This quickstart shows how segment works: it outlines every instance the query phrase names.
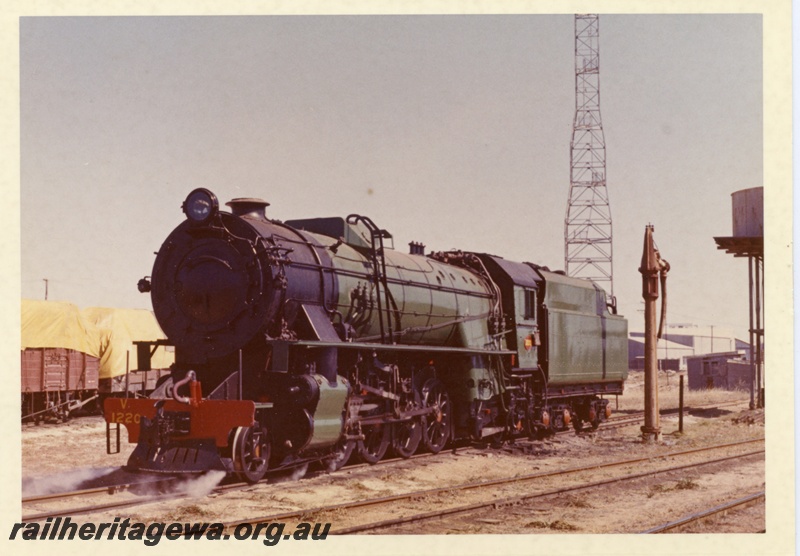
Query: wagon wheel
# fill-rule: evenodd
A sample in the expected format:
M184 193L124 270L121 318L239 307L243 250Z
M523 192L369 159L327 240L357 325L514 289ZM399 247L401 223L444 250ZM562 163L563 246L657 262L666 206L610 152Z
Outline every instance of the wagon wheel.
M65 403L57 412L57 417L61 422L65 423L70 420L71 416L69 406Z
M333 457L327 460L326 465L328 472L333 472L342 468L349 460L356 446L356 441L341 439L337 444L333 451Z
M391 431L390 427L382 423L362 427L364 439L357 442L358 453L362 460L367 463L374 464L381 460L386 453L390 443L390 435Z
M600 416L595 407L590 406L582 416L579 412L572 413L572 423L576 432L581 432L585 430L588 423L592 430L596 430L599 426L600 422Z
M591 426L592 430L597 430L601 422L601 411L598 411L599 408L595 407L590 414L590 420L589 422Z
M266 429L258 425L248 427L239 427L235 430L233 444L233 462L234 470L240 478L250 483L256 483L262 479L266 473L270 454L270 446L268 441Z
M415 453L422 439L423 424L415 417L410 420L401 422L394 424L394 436L392 445L395 453L402 458L409 458Z
M426 408L432 408L432 412L422 417L422 442L426 448L435 454L441 451L448 441L450 434L450 407L449 396L443 385L438 379L431 378L422 387L422 405Z

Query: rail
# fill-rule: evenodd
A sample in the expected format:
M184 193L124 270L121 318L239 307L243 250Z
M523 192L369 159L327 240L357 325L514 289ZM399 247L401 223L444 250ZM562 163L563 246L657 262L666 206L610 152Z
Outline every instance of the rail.
M764 442L764 437L744 441L642 457L531 474L404 493L391 496L296 510L226 523L225 527L233 527L241 523L259 523L281 521L327 512L339 512L443 494L512 484L517 485L547 477L554 477L647 462L658 461L668 458L736 447L758 442ZM596 487L623 481L647 477L668 472L717 463L764 453L764 449L753 451L696 463L649 471L551 491L521 495L503 499L493 499L489 501L414 515L332 531L333 534L347 534L371 530L382 529L413 522L473 511L499 505L520 503L537 497L549 496L571 491Z

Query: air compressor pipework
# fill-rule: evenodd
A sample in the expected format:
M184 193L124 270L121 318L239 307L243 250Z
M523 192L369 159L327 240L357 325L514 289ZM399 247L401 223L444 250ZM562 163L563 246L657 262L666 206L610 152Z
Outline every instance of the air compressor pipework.
M196 407L198 406L201 400L202 396L200 383L196 379L196 371L190 370L183 379L175 383L172 389L172 396L175 401ZM182 385L189 383L190 393L189 397L180 396L177 391Z

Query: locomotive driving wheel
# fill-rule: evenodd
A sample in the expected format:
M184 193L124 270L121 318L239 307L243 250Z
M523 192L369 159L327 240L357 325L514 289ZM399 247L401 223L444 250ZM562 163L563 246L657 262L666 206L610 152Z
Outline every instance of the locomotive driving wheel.
M410 458L416 451L422 439L422 433L423 425L419 416L413 416L401 421L395 422L392 427L392 448L394 453L398 456L404 458ZM402 409L399 413L400 414L421 408L421 398L420 393L416 390L412 389L406 395L405 402Z
M422 433L423 425L417 418L413 418L407 421L396 423L394 426L394 436L392 445L395 453L402 458L410 458L416 451L422 439Z
M270 454L270 448L266 429L258 425L248 427L238 427L234 434L232 455L234 470L239 477L249 483L256 483L264 477L267 471Z
M422 406L433 410L422 418L422 441L424 445L430 452L435 454L441 451L449 440L450 432L450 415L451 409L448 394L443 384L437 378L431 378L422 386Z
M381 460L386 453L390 443L390 436L391 430L389 426L383 423L378 423L373 425L363 426L362 428L364 439L358 441L358 453L363 461L370 464L374 464Z

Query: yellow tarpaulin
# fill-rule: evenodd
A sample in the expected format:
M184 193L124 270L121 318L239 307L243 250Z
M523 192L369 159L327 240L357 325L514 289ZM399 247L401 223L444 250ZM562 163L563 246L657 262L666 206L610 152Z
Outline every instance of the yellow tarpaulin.
M60 348L76 350L95 357L100 357L104 333L97 328L95 324L83 316L77 306L64 302L21 299L21 349L34 348Z
M153 341L165 338L152 312L147 310L91 307L83 310L82 313L86 320L107 331L100 358L100 379L125 375L127 355L130 351L129 369L133 371L139 368L135 341ZM174 352L168 352L164 346L159 346L151 358L151 369L167 369L174 361Z

